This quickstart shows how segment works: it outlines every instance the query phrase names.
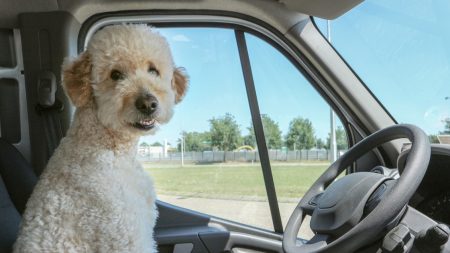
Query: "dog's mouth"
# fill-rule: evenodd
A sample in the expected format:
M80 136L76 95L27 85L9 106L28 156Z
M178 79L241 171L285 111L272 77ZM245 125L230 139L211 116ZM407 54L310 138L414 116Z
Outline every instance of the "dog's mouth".
M156 126L156 122L157 123L155 119L142 119L142 120L132 123L130 123L131 126L138 129L143 130L148 130L152 129Z

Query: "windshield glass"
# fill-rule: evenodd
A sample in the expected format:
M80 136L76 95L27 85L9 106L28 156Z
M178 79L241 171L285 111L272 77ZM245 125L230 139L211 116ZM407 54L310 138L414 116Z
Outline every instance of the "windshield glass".
M330 30L331 43L391 114L400 123L411 123L417 125L427 132L434 143L438 141L438 135L450 134L450 1L446 0L427 1L383 0L366 0L349 12L335 20L330 21L330 27L328 31L327 20L315 19L317 25L326 38Z

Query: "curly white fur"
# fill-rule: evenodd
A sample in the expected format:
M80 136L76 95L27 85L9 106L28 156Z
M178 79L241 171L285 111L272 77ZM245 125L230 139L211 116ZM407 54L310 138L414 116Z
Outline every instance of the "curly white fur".
M153 237L153 230L157 214L152 180L143 170L136 158L136 148L139 135L154 133L155 129L147 130L137 129L130 124L149 117L137 111L134 101L142 94L153 94L159 101L158 111L151 117L161 124L165 123L171 118L174 105L182 99L187 86L187 78L174 66L168 45L164 38L146 26L140 25L106 27L94 35L86 51L76 59L64 63L63 85L68 95L77 108L72 125L51 158L31 196L24 214L19 236L13 250L18 253L61 252L134 253L156 252L156 247ZM110 76L112 70L120 70L124 75L123 80L112 80ZM159 76L147 71L150 64L159 70Z

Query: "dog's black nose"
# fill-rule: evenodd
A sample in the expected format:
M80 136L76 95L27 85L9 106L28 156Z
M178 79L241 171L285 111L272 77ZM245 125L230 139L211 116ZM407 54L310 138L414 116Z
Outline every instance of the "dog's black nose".
M135 105L138 110L143 113L149 115L153 114L158 108L158 101L156 97L150 94L140 96L135 102Z

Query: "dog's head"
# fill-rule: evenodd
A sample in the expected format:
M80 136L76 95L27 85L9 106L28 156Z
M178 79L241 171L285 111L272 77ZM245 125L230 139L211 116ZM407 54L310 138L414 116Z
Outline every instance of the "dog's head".
M116 25L103 28L94 35L88 45L88 49L72 61L66 61L63 66L63 85L66 93L76 107L94 106L99 120L106 128L140 134L153 134L158 126L169 121L172 116L174 105L181 101L187 89L187 78L182 69L175 67L167 41L160 35L149 27L144 25Z

